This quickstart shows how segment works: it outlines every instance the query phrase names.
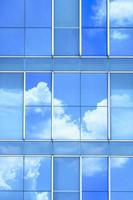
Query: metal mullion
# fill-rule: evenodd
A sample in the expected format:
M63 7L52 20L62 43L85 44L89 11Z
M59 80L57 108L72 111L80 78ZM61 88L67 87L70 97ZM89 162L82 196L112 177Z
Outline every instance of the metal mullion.
M25 99L26 85L26 72L24 72L23 76L24 74L24 87L23 100L23 140L25 140L25 129L26 115L26 109L25 100L27 99Z
M82 56L82 0L79 0L79 55Z
M111 158L109 155L108 160L108 200L111 200Z
M51 200L55 199L54 198L54 158L52 155L51 160Z
M54 114L54 72L52 72L52 110L51 123L51 140L53 140L54 139L53 130Z
M52 0L52 56L54 56L54 8L55 10L54 6L55 8L55 4L54 0Z
M80 156L80 200L82 200L82 156Z
M108 98L107 105L107 114L108 112L107 116L107 120L108 126L107 124L108 128L108 140L112 139L111 138L111 99L110 88L111 90L110 85L110 73L108 73L108 78L107 76L108 80L107 78L108 81L107 86L108 86L107 91L108 89L108 96L107 100Z
M109 0L107 0L107 56L110 57L110 9L109 4L110 6Z

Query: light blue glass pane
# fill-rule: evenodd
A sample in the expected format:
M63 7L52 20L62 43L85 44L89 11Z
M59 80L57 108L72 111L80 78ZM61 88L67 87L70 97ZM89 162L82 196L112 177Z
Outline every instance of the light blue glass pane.
M84 139L107 139L107 108L105 107L82 107L81 110L81 138Z
M111 192L111 200L125 200L129 199L129 200L133 199L133 192Z
M51 199L50 194L49 192L25 192L24 195L24 200L50 200Z
M1 181L0 186L0 190L22 190L23 188L23 158L21 157L0 157L0 163L1 163L0 167Z
M28 142L30 141L25 141L24 146L24 154L29 155L51 155L52 153L52 142L42 141L44 142L40 141L42 142L38 141L39 142L34 141Z
M133 106L133 74L126 73L124 74L112 74L111 77L111 106L122 107L128 107Z
M132 170L133 166L133 158L119 157L115 157L117 158L111 158L111 190L114 191L123 191L121 192L127 191L131 191L132 193L133 189L133 185L132 182L133 178L133 174Z
M26 139L51 139L51 108L49 107L27 107L26 110Z
M84 106L107 106L107 75L105 74L91 74L83 73L85 74L81 74L81 105Z
M55 29L55 55L62 56L75 56L79 54L79 30L77 29L69 29L63 28L65 29Z
M76 139L80 139L80 107L54 107L53 114L53 139L61 139L65 140L69 139L72 140Z
M83 55L88 56L86 55L91 56L106 56L107 54L107 36L106 29L100 28L94 28L92 29L83 29L82 32L82 47Z
M111 142L110 145L110 154L113 155L117 155L126 156L133 155L133 147L132 142L123 142L125 141L121 142L118 142L114 141L116 142Z
M54 105L57 106L79 106L80 104L80 74L78 73L55 73L54 78Z
M52 85L52 80L51 73L27 73L26 76L26 95L25 93L26 102L25 102L27 106L47 106L51 105L51 101Z
M111 133L112 139L133 139L133 126L132 122L133 116L133 108L112 108L111 111Z
M1 141L0 144L0 154L3 155L22 155L23 151L23 143L19 141L20 142L15 142L5 141Z
M79 184L80 176L80 168L79 170L80 165L79 158L55 158L54 161L54 190L79 190L79 188L80 182Z
M107 162L107 158L95 158L91 157L93 158L83 158L82 163L82 190L85 191L107 191L108 189L108 179Z
M0 27L23 27L24 25L24 1L22 0L1 0L0 3Z
M85 200L90 200L88 199L93 200L108 200L108 193L106 192L83 192L83 193L82 199Z
M26 26L29 27L51 27L52 17L52 1L50 0L29 0L25 2L26 4Z
M7 191L9 192L0 192L0 199L3 200L12 200L10 199L17 200L23 200L23 193L18 191L19 192L11 192Z
M2 29L1 27L0 32L0 56L13 56L24 55L24 29L22 28L16 29L18 28L6 28Z
M77 155L75 154L79 155L80 153L80 142L72 141L73 142L69 141L60 141L58 142L54 141L53 144L53 154L60 155L69 155L67 154L72 155Z
M73 192L59 192L61 193L57 192L55 193L54 194L54 200L79 200L80 198L80 194L76 192L71 193Z
M110 8L109 12L110 16L110 26L113 27L133 27L133 19L132 21L133 13L133 1L131 0L123 1L125 0L110 0L110 4L109 8Z
M132 27L131 29L122 28L118 29L119 28L115 29L116 28L112 29L111 28L110 35L110 55L115 56L132 56L133 54L133 47L132 49L133 44L132 35L133 35L133 31Z
M13 73L4 73L0 74L0 138L5 139L21 139L22 137L22 129L23 109L23 74ZM8 127L7 125L8 122Z
M47 56L51 55L51 46L52 42L51 35L51 29L49 28L27 28L26 31L26 42L25 47L26 51L26 55L31 55L35 56L33 55Z
M85 141L87 142L82 142L81 145L81 154L86 155L102 155L100 154L104 155L108 155L109 153L109 146L107 142L97 142L99 141L95 142L90 141L92 142Z
M82 0L82 25L84 28L87 27L101 27L106 26L106 0L99 1L95 0Z
M78 27L79 21L79 0L55 0L55 27Z
M25 160L25 182L24 187L25 185L25 190L36 190L50 191L51 185L51 159L46 157L26 157Z

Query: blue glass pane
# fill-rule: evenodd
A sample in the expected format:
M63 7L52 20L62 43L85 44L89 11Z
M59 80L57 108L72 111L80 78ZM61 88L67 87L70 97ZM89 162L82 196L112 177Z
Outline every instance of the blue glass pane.
M73 192L59 192L61 193L57 192L55 193L54 194L54 200L79 200L80 198L80 194L76 192L71 193Z
M0 157L0 177L1 181L0 186L0 190L18 190L22 190L23 188L23 158L21 157Z
M80 104L80 74L76 73L55 73L54 78L54 105L57 106L79 106Z
M133 108L112 108L111 111L111 133L112 139L133 139L133 126L132 122L133 116Z
M83 194L82 199L85 200L108 200L108 193L106 192L83 192Z
M51 198L50 193L48 192L25 192L24 195L24 200L50 200Z
M81 105L84 106L107 106L107 75L105 74L91 74L83 73L85 74L81 74Z
M44 141L40 141L42 142L38 141L39 142L34 141L26 141L24 144L24 154L29 155L51 155L52 153L52 142Z
M86 26L87 28L90 27L101 27L106 26L106 0L99 1L95 0L82 0L82 25L85 29Z
M26 110L26 139L51 139L51 108L49 107L27 107Z
M53 139L68 139L72 140L76 139L80 139L80 107L54 107L53 131Z
M80 165L79 158L55 158L54 161L54 190L79 190L79 185L80 185L79 181L80 175L79 176L80 168L79 170Z
M1 0L0 3L0 27L23 27L24 25L24 0Z
M29 27L51 27L52 17L52 0L29 0L25 2L26 4L26 26Z
M23 200L23 193L18 191L19 192L8 192L10 191L6 192L2 191L1 193L0 191L0 199L3 200L9 200L13 199L14 200Z
M0 32L0 55L3 56L13 56L24 55L24 29L22 28L16 29L18 28L4 28L2 29L1 27Z
M84 139L107 139L107 108L103 107L82 107L81 110L81 138Z
M132 21L133 13L133 1L131 0L125 0L127 1L121 0L110 0L110 6L109 4L110 11L109 9L110 19L110 26L113 27L133 27L133 19Z
M125 200L129 199L129 200L133 199L133 192L111 192L111 199L114 200Z
M21 139L22 137L22 132L23 108L23 74L13 73L4 73L0 74L0 138L5 139ZM7 125L8 122L8 127Z
M65 28L63 29L55 29L55 55L62 56L75 56L79 54L79 30L77 29L69 29Z
M109 147L107 142L95 142L89 141L91 142L86 141L84 142L82 142L81 145L81 154L88 155L102 155L100 154L104 155L108 155L109 154L108 147Z
M133 74L125 73L123 74L112 74L111 77L111 106L114 107L114 106L117 107L128 107L133 106Z
M132 193L133 189L133 183L132 185L133 175L132 171L133 165L133 158L119 157L121 158L115 157L117 158L111 158L111 190L114 191L123 191L121 192L127 191L131 191Z
M55 27L78 27L79 21L79 0L55 0Z
M51 29L49 28L27 28L26 31L26 42L25 47L26 51L26 55L34 55L32 56L36 55L45 56L51 55L51 48L52 44L51 33Z
M107 163L107 158L83 158L82 165L82 190L85 191L107 191L108 189L108 180Z
M110 34L110 55L115 56L132 56L133 54L133 47L132 49L133 43L132 37L133 33L133 29L119 28L120 29L116 28L118 29L113 28L115 29L111 29Z
M27 73L26 76L26 92L25 96L26 100L26 105L29 106L47 106L51 105L51 98L52 84L52 80L51 73Z
M25 160L25 182L24 187L25 185L25 190L37 190L50 191L51 185L51 160L50 158L42 157L26 157Z
M88 56L86 55L91 56L106 56L107 54L107 36L106 29L100 28L94 28L92 29L83 29L82 32L82 49L83 55Z

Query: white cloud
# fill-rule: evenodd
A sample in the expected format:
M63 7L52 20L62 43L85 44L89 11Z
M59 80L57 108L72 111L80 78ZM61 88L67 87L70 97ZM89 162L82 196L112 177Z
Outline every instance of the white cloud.
M49 200L48 193L49 192L39 192L41 193L36 193L36 199L34 200Z
M121 31L115 30L114 29L111 33L111 38L115 40L125 40L129 38L130 37L129 34L125 33Z
M17 174L22 167L22 162L20 162L20 158L14 157L1 157L0 160L0 188L2 190L10 190L12 189L14 185L14 181L16 180L17 176Z
M117 158L119 157L115 158L111 158L111 167L118 168L123 167L126 163L127 165L127 163L129 159L130 158L123 157L119 158L121 157Z
M42 105L46 104L44 105L50 104L51 100L51 92L48 87L47 83L43 82L39 82L36 87L33 88L28 90L29 91L26 91L25 97L26 105Z

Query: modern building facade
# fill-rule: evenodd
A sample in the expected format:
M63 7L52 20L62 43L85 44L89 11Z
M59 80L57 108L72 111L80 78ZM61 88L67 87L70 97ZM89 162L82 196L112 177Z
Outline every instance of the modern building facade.
M122 200L133 199L133 119L133 42L132 38L133 30L133 0L18 0L0 0L0 200L7 200L11 199L16 200Z

